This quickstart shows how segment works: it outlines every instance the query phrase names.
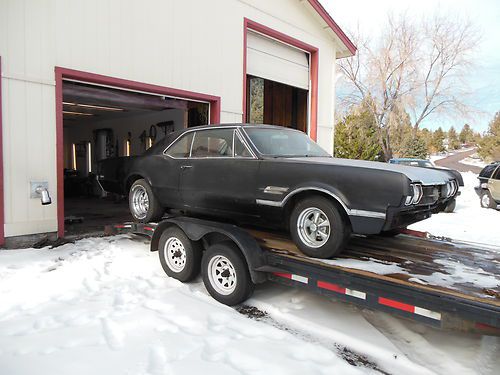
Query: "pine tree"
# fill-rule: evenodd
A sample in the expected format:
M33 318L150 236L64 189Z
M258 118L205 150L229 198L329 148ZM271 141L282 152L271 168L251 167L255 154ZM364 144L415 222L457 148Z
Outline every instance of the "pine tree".
M378 142L375 121L372 114L368 110L361 108L357 109L353 109L347 117L337 123L335 127L334 150L334 157L368 160L378 160L383 151Z
M472 142L474 139L474 134L472 130L468 124L465 124L462 129L459 135L459 139L462 144L464 144Z
M487 161L500 160L500 112L497 112L494 117L492 121L490 122L488 132L482 138L479 144L479 154Z
M460 141L456 131L454 127L452 125L448 131L448 135L447 133L448 139L448 143L449 149L454 150L458 149L460 146Z
M431 145L431 151L434 152L441 152L445 151L444 143L445 135L441 127L440 127L436 130L435 130L432 136Z
M404 151L402 157L410 158L425 159L428 157L428 151L427 146L425 140L421 137L417 135L407 140L405 144Z

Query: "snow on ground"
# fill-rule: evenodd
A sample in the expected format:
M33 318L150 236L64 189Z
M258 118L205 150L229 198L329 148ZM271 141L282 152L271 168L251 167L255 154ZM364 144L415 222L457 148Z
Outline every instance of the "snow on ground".
M461 188L461 194L457 199L456 211L452 213L442 213L436 214L425 220L414 224L408 228L421 231L426 231L437 236L442 236L459 240L468 241L491 245L500 252L500 210L486 209L481 207L479 199L473 187L478 185L477 175L471 172L462 173L465 186Z
M451 155L452 153L445 152L441 152L443 153L433 154L429 156L429 160L432 162L434 162L438 160L443 159Z
M500 338L440 331L383 313L364 310L304 291L268 283L258 286L248 304L268 313L258 321L250 319L231 308L219 304L208 295L199 279L192 283L184 284L165 276L155 253L149 252L147 240L132 236L111 237L87 239L53 249L0 250L0 374L180 374L205 373L216 374L352 374L379 373L377 369L392 374L497 374L500 367ZM410 227L437 235L490 244L493 248L500 248L500 212L481 208L473 187L477 183L476 174L464 173L465 186L458 200L455 214L441 213ZM469 271L457 268L449 274L450 279L461 277ZM378 264L380 273L395 267L391 264ZM478 274L477 283L490 282ZM353 359L357 366L350 365Z
M86 239L54 249L0 250L0 374L195 374L269 374L352 374L378 373L377 368L390 374L475 373L493 374L499 367L500 339L454 333L444 333L381 313L366 311L303 291L267 283L258 287L249 304L267 312L268 317L259 321L249 319L235 310L217 303L206 292L200 280L185 285L165 276L155 253L148 252L148 243L140 237L117 236L105 238ZM365 366L357 359L357 367L349 364L343 357L352 358L363 355L369 363Z
M475 166L480 168L484 168L484 167L489 164L487 163L483 160L476 154L474 154L469 157L463 159L459 161L460 163L468 165Z
M8 251L0 252L0 374L22 374L191 374L204 373L209 374L270 373L274 374L335 373L360 374L374 371L351 366L335 352L316 343L308 343L291 334L269 325L248 319L231 308L219 304L206 293L199 282L185 285L164 275L155 253L149 253L147 244L124 237L101 239L87 239L55 249Z

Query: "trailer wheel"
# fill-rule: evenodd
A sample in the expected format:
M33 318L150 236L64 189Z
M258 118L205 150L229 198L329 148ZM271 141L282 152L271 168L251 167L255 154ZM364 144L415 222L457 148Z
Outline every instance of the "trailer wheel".
M202 250L199 244L189 239L180 228L174 227L166 229L161 235L158 248L160 262L164 270L167 275L183 282L189 281L198 276L200 269Z
M164 210L155 196L148 182L144 179L137 179L132 185L129 192L129 209L135 221L145 223L159 220L163 216Z
M210 246L203 255L202 262L202 273L204 285L211 296L218 301L224 304L231 306L241 303L250 297L254 290L254 285L251 279L247 264L238 247L230 242L224 242Z
M305 255L317 258L329 258L340 253L349 239L351 231L350 226L339 211L335 204L325 197L315 196L298 202L294 208L290 217L290 233L294 242Z

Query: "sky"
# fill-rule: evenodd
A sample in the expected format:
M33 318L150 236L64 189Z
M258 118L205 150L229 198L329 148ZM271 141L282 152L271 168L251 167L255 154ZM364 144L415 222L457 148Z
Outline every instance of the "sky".
M459 130L466 121L477 131L482 132L488 130L488 124L494 116L495 112L500 111L500 0L494 0L378 0L374 1L366 0L321 0L322 4L344 31L348 33L359 26L362 34L375 36L381 31L381 21L385 20L388 12L398 13L405 12L410 15L420 16L438 11L445 14L449 12L469 19L479 31L481 35L481 41L477 48L477 67L471 71L467 79L467 83L474 93L471 104L484 114L474 114L470 119L452 118L441 116L431 117L422 125L431 129L436 129L440 126L444 129L448 129L452 125Z

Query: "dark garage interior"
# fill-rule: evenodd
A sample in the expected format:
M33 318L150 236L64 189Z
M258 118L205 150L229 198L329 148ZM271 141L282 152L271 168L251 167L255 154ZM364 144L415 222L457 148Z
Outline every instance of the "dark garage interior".
M205 103L127 90L72 81L63 81L64 189L65 225L66 237L102 233L104 226L130 220L127 197L109 195L102 190L96 178L97 161L108 158L139 155L167 134L180 129L209 123L209 104Z

